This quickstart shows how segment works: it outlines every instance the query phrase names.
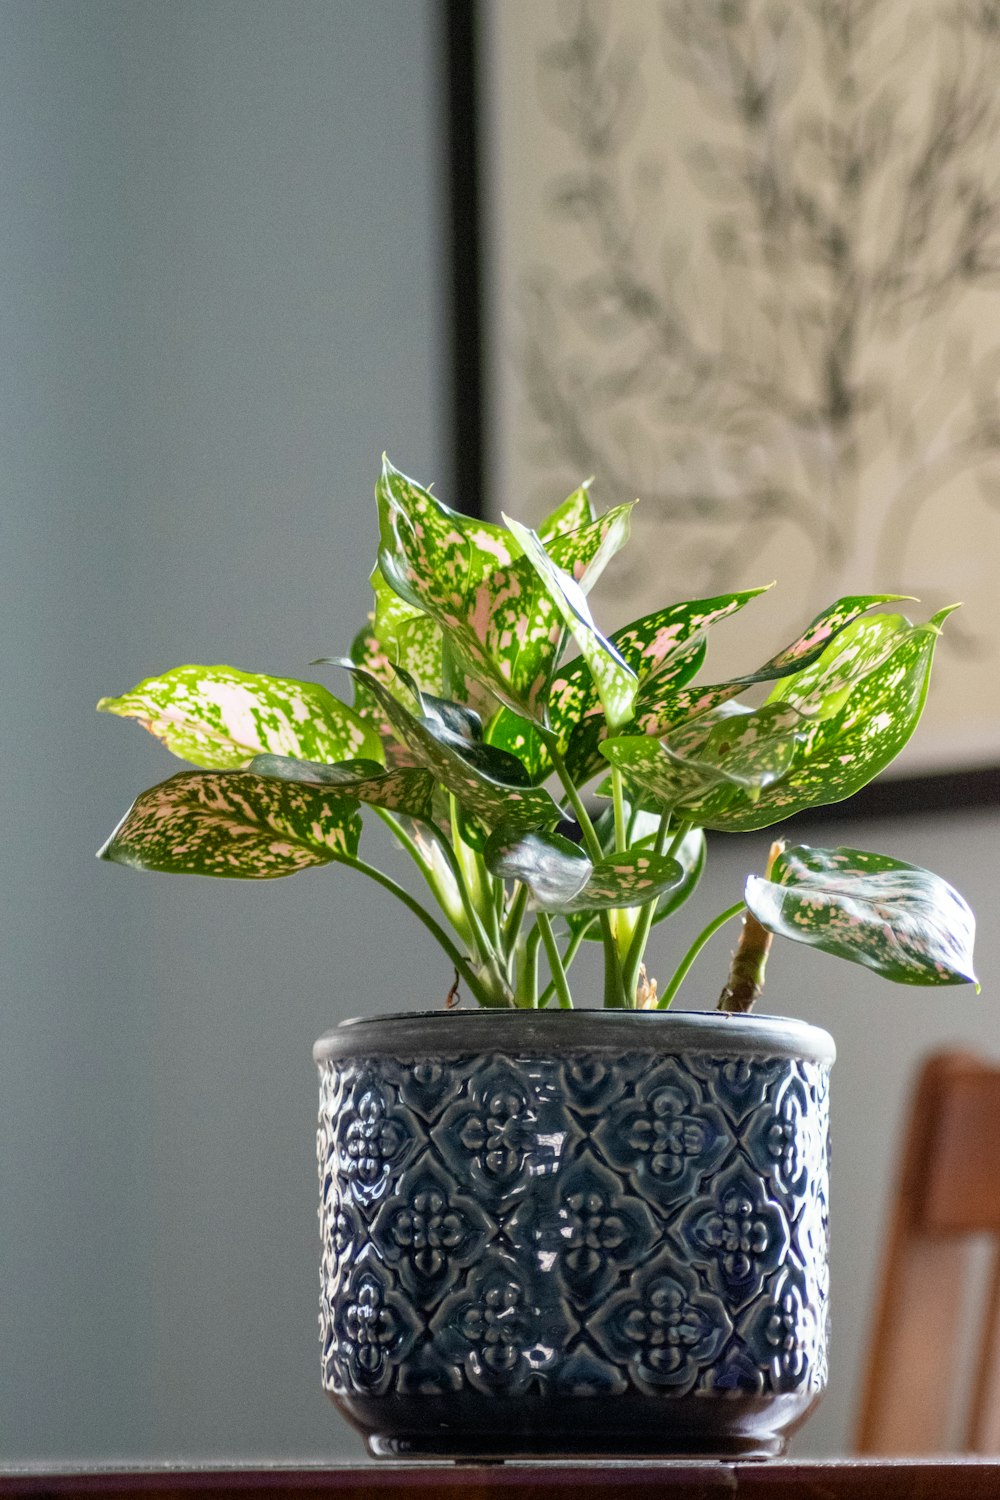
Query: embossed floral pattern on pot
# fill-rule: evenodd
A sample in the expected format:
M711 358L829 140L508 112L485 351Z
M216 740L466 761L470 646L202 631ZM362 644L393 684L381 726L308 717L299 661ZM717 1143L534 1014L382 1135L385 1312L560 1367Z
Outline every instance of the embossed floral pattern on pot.
M436 1349L463 1367L470 1384L479 1391L514 1395L524 1391L537 1373L552 1368L577 1326L564 1307L542 1295L533 1277L504 1256L493 1255L471 1271L465 1285L442 1304L431 1324Z
M697 1275L668 1251L660 1254L629 1287L609 1300L590 1325L595 1337L612 1360L626 1366L633 1381L642 1390L653 1394L667 1387L679 1392L693 1388L701 1372L711 1367L733 1329L722 1301L701 1287Z
M496 1226L474 1200L459 1192L454 1181L426 1154L400 1185L395 1194L383 1203L372 1227L373 1238L379 1243L384 1260L396 1269L404 1288L419 1300L433 1299L454 1284L460 1272L478 1258L484 1246L497 1234Z
M676 1231L688 1249L692 1262L707 1267L709 1283L733 1308L741 1308L762 1292L766 1277L781 1265L789 1246L789 1228L781 1208L768 1195L762 1181L740 1160L713 1179L707 1188L681 1215Z
M722 1161L735 1143L720 1109L703 1098L696 1083L674 1059L667 1059L639 1080L633 1101L606 1115L595 1128L594 1136L614 1165L631 1173L642 1194L668 1205L689 1198L699 1181Z

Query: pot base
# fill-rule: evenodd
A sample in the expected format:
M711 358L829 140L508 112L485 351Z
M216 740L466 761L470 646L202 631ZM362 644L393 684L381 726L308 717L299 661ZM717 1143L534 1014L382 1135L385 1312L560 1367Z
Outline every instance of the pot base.
M472 1460L638 1457L764 1459L783 1456L790 1436L806 1418L819 1398L793 1394L753 1397L746 1394L718 1399L704 1396L630 1398L620 1403L604 1398L464 1398L457 1394L448 1397L384 1398L377 1402L334 1402L364 1435L373 1457Z

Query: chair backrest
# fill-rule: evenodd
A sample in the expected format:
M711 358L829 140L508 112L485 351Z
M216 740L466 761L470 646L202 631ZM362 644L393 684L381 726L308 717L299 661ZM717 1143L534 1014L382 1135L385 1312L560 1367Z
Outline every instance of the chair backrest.
M1000 1068L970 1055L952 1051L930 1056L918 1076L903 1148L885 1253L856 1442L857 1452L865 1454L923 1454L962 1447L971 1452L1000 1452ZM968 1349L968 1303L972 1237L986 1234L997 1238L974 1349ZM965 1381L969 1395L963 1438L956 1443L949 1435L954 1419L953 1393Z

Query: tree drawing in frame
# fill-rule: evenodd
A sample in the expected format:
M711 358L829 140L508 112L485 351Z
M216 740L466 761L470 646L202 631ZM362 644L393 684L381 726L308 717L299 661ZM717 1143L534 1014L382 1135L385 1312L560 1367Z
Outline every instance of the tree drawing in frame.
M830 590L899 590L934 608L964 598L953 701L938 704L937 762L1000 758L1000 701L972 685L996 681L994 597L1000 542L1000 5L993 0L685 0L546 3L531 6L533 107L539 144L532 157L538 233L515 256L517 316L505 334L516 386L514 478L538 509L589 473L607 505L637 495L650 593L662 596L664 573L680 598L777 578L792 630ZM640 573L613 585L640 613L646 578ZM520 26L529 13L517 1L495 18L495 32Z

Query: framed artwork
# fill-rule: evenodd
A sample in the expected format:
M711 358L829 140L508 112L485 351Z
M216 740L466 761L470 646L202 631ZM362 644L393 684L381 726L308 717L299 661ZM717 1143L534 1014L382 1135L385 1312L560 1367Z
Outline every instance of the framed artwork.
M594 614L609 631L666 602L776 581L773 590L712 637L711 675L756 668L838 594L892 592L920 600L898 606L916 620L960 599L965 607L947 621L923 722L893 772L850 806L863 809L1000 801L1000 161L1000 17L992 4L882 0L457 0L448 6L453 111L456 403L460 490L490 516L505 508L533 522L589 475L601 508L637 497L632 542L593 593Z

